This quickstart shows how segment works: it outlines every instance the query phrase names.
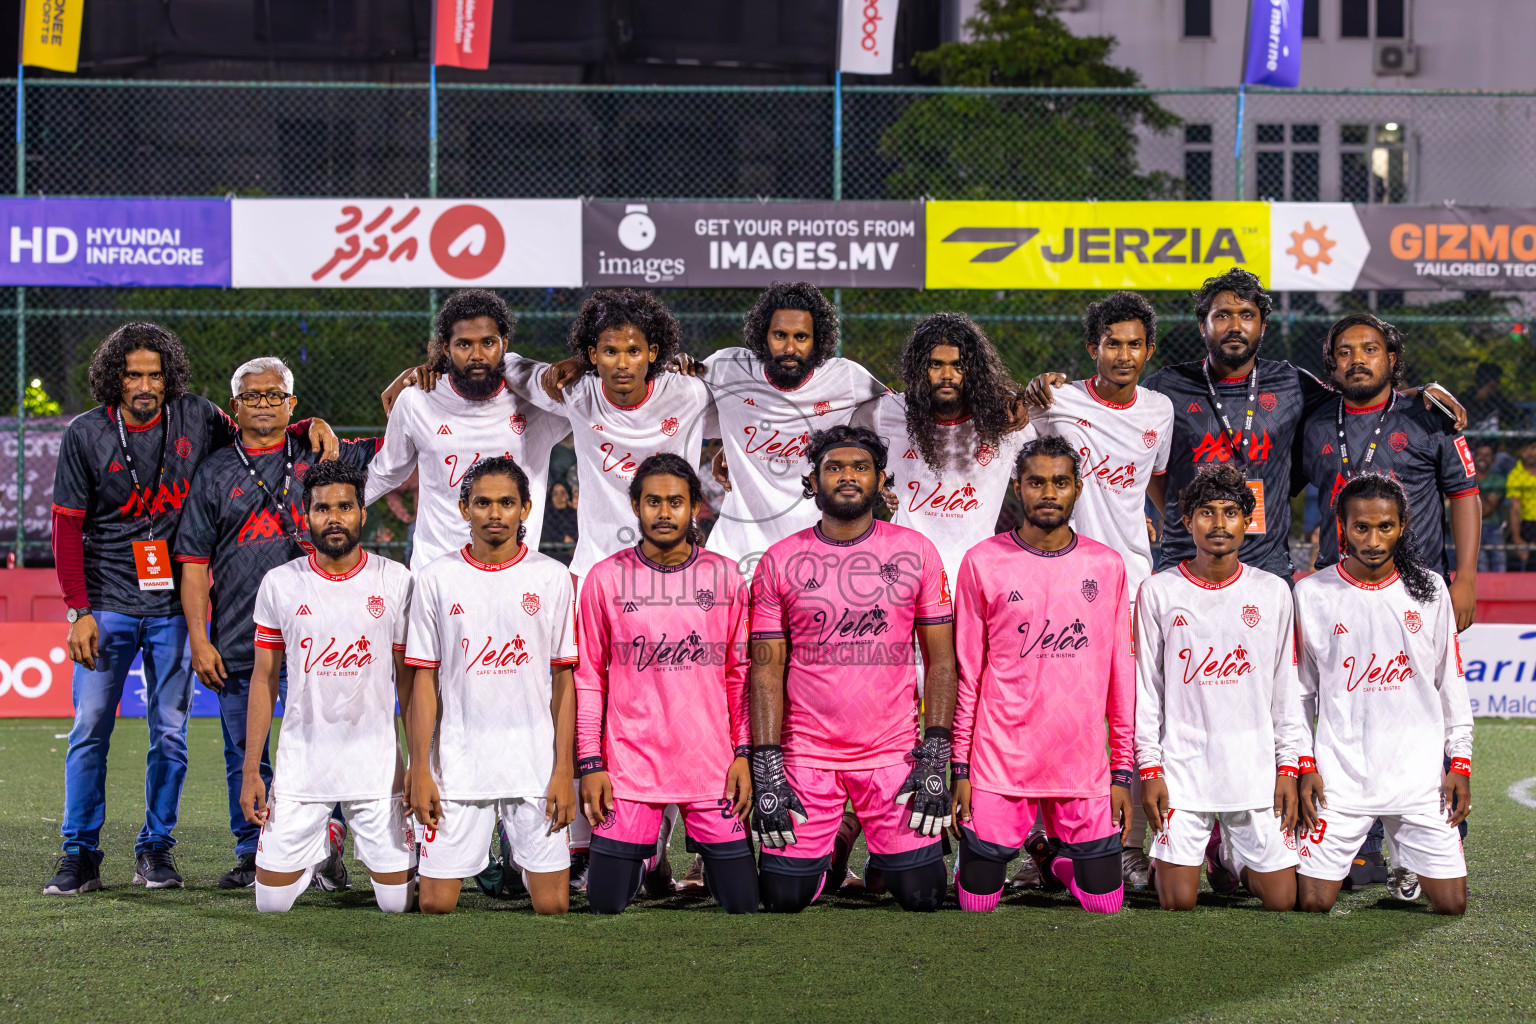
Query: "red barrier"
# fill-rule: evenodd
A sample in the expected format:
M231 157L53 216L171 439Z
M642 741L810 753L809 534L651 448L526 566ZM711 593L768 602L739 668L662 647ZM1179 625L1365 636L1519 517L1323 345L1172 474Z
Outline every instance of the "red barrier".
M65 607L56 574L53 569L14 569L0 571L0 623L15 622L65 622Z
M66 648L68 624L51 623L0 623L0 718L41 717L71 718L74 714L71 696L72 663L68 660ZM15 575L14 571L0 576Z

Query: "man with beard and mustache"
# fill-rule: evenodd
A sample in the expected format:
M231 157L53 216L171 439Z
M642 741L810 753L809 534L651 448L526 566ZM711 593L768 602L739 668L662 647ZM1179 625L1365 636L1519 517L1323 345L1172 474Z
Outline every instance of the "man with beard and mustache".
M504 384L501 368L516 321L500 296L485 290L458 291L445 302L435 319L435 351L429 367L446 375L448 386L427 391L406 385L418 368L407 369L385 395L386 406L392 404L383 444L370 469L366 499L369 504L405 483L414 471L419 471L417 518L411 562L415 569L459 548L470 539L468 526L459 513L457 494L464 475L477 460L498 455L513 458L529 477L533 501L526 534L529 548L538 549L550 449L571 430L565 417L551 414L513 395Z
M252 670L240 807L247 821L260 829L254 881L259 912L287 912L329 850L328 822L338 801L350 819L356 854L369 870L376 904L385 912L404 912L409 908L416 856L405 827L402 758L398 747L395 704L408 713L413 675L405 668L404 655L412 580L404 566L358 548L366 513L361 500L367 472L361 467L334 460L314 467L306 479L303 501L312 553L275 568L261 580L254 609L255 662ZM285 667L288 681L275 789L260 770Z
M883 870L885 885L905 910L937 910L946 888L941 832L952 820L946 778L956 685L951 598L938 550L918 532L873 518L872 511L884 482L887 451L878 436L866 429L841 426L810 435L803 493L821 513L820 521L770 546L757 563L751 591L751 702L753 830L762 846L759 882L764 906L770 912L799 912L821 892L846 801L863 826L871 870ZM919 702L913 636L922 651L926 698ZM918 737L919 703L927 729Z
M1443 413L1401 398L1396 392L1405 377L1404 338L1396 327L1367 312L1345 316L1332 325L1323 343L1324 370L1341 397L1318 408L1304 422L1300 465L1303 482L1316 485L1322 523L1334 522L1334 499L1349 479L1366 472L1377 471L1396 479L1407 494L1412 526L1426 561L1449 581L1449 561L1445 553L1444 504L1449 501L1451 527L1456 550L1455 578L1448 585L1459 631L1471 625L1475 608L1476 571L1481 529L1481 509L1474 457L1466 439ZM1316 568L1330 566L1341 559L1337 531L1321 530Z
M847 424L858 405L888 393L888 388L857 363L834 355L838 344L838 312L813 284L779 282L765 290L744 319L742 347L723 348L707 358L698 371L710 390L714 405L704 424L704 438L721 437L723 448L716 461L716 476L729 490L708 542L711 549L736 562L744 575L750 574L754 561L775 542L813 525L817 509L801 495L801 469L811 432Z
M1027 442L1016 461L1015 489L1024 516L1019 528L978 543L964 558L956 589L955 638L960 678L954 724L955 816L962 836L956 881L961 910L988 911L998 905L1008 863L1018 854L1039 814L1064 855L1057 858L1030 839L1030 853L1092 913L1115 913L1122 905L1121 849L1131 822L1135 678L1123 560L1114 549L1074 532L1069 521L1082 488L1080 457L1066 439L1052 435Z
M181 606L188 622L207 623L212 603L211 631L190 630L191 665L199 680L218 695L224 741L230 825L235 841L236 866L217 880L221 889L247 888L254 884L259 827L248 821L240 806L245 749L247 705L256 653L253 644L252 615L260 582L273 569L303 555L310 546L301 494L307 475L319 465L320 455L306 439L293 436L287 429L297 403L292 371L280 358L269 356L246 361L231 375L231 410L241 433L236 441L212 453L199 467L186 500L172 555L182 568ZM346 887L346 871L341 855L346 826L339 820L332 826L332 859L315 875L316 885L328 890ZM377 451L376 438L340 442L340 461L352 467L366 467ZM263 779L270 783L272 768L266 748L256 756ZM287 684L279 665L279 690Z

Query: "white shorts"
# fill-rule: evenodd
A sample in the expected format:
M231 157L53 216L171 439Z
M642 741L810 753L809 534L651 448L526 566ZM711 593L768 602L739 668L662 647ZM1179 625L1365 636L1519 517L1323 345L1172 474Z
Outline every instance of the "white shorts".
M275 793L269 806L269 815L259 837L256 858L258 867L275 872L300 871L321 863L328 855L327 843L328 823L335 801L323 802L288 800ZM415 846L399 794L389 798L340 802L354 843L354 854L374 875L404 871L416 865Z
M513 860L525 871L539 873L567 870L570 865L570 854L564 829L547 836L548 823L545 819L545 799L517 799L461 802L443 798L437 830L431 829L418 822L415 826L420 856L418 871L424 877L447 879L473 877L488 866L490 844L498 817L504 823L511 846Z
M1170 812L1166 828L1159 832L1152 845L1151 857L1173 865L1198 866L1204 863L1206 847L1216 821L1220 821L1224 845L1233 864L1240 872L1243 866L1257 872L1272 872L1297 867L1299 863L1295 835L1284 830L1270 807L1256 810L1233 812L1202 812L1175 810Z
M1450 879L1464 877L1467 872L1458 828L1446 823L1443 812L1379 816L1384 825L1393 865L1432 879ZM1309 877L1330 880L1342 880L1347 877L1352 863L1376 815L1347 813L1335 810L1324 810L1314 831L1300 833L1300 873Z

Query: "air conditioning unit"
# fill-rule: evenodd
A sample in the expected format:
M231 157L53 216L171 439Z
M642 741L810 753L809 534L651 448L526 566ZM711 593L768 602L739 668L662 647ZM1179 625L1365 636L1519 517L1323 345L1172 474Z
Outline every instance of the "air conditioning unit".
M1377 40L1374 45L1373 62L1373 73L1377 76L1387 76L1394 75L1409 76L1416 75L1418 71L1418 52L1416 46L1411 42L1392 40Z

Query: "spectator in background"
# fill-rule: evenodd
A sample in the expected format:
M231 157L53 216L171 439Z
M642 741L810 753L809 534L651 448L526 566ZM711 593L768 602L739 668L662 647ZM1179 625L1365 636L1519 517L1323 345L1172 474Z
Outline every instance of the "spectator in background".
M1508 532L1511 544L1536 544L1536 506L1536 442L1529 442L1519 451L1519 462L1508 474L1505 487L1508 510ZM1536 559L1530 550L1516 550L1509 559L1509 571L1536 571Z
M1503 548L1502 517L1505 501L1506 475L1494 469L1496 454L1492 444L1480 444L1474 452L1474 463L1482 507L1482 524L1478 567L1480 571L1505 572L1508 567L1507 553Z
M578 536L576 505L572 490L567 484L557 481L549 488L549 501L545 511L543 532L541 538L541 551L569 566L572 559L573 548Z
M1503 368L1497 363L1485 362L1478 365L1475 374L1473 391L1466 401L1467 419L1466 430L1471 433L1517 429L1526 426L1525 415L1502 391Z

